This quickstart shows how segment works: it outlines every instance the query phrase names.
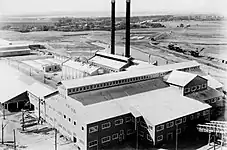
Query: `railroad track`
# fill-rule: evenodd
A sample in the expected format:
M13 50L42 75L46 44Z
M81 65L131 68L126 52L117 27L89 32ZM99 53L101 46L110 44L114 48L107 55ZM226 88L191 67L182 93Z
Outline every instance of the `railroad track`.
M217 64L214 64L212 61L206 60L203 58L202 57L198 58L188 55L186 55L182 53L176 52L172 50L170 50L167 48L166 48L159 46L154 45L150 43L151 47L153 47L157 49L164 50L162 51L167 51L167 52L175 55L176 56L181 57L192 60L196 60L196 61L205 65L213 67L217 69L221 69L222 70L227 71L227 67L221 66Z

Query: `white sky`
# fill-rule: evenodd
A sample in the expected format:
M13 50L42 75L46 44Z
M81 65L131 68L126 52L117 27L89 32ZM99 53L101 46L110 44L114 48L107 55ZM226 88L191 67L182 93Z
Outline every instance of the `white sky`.
M110 11L110 0L0 0L0 14L14 14L35 13L52 12L61 11L59 12L66 11L75 11L73 12L82 11ZM212 13L227 14L225 8L227 5L227 0L131 0L132 12L144 12L142 11L151 12L160 12L165 11L163 12L180 13ZM116 8L118 12L125 12L125 0L116 0Z

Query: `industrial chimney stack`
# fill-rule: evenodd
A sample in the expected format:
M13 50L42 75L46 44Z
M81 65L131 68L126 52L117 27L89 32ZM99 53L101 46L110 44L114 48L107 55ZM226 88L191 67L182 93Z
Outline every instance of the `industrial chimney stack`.
M115 0L111 0L111 54L115 54Z
M130 0L126 0L126 35L125 50L125 57L128 57L129 59L130 55Z

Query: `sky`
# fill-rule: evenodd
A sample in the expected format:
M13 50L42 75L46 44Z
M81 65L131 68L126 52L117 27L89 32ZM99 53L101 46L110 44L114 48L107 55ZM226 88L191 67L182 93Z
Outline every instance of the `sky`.
M5 14L9 15L16 14L26 14L41 13L64 12L82 12L80 11L87 12L110 12L110 4L111 0L0 0L0 14ZM164 12L171 13L208 13L227 14L227 8L225 11L225 6L227 6L227 0L131 0L131 12L139 12L166 13ZM125 12L125 0L116 0L116 12Z

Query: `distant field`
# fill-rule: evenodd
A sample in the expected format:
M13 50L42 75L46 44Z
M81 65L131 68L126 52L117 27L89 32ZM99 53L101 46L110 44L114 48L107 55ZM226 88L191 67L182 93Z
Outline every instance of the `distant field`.
M163 39L160 39L160 45L167 46L171 42L177 43L184 48L193 50L193 49L205 47L203 54L206 55L213 55L217 56L217 53L221 55L226 53L227 43L227 23L219 21L173 21L169 22L160 22L166 26L166 28L151 28L135 29L131 30L131 34L134 35L149 37L153 37L159 33L168 32L172 31L172 34ZM110 32L106 31L96 31L64 32L52 31L42 32L35 32L23 33L8 31L0 31L0 38L12 41L29 41L50 43L54 48L65 49L69 49L72 51L77 51L83 49L86 51L99 49L99 47L90 44L89 41L99 41L110 45ZM120 44L124 43L125 34L125 30L116 31L116 43ZM27 22L27 20L23 20L22 22L15 22L15 24L22 24L49 24L54 23L47 20L43 21L43 20L32 22ZM185 25L190 24L190 28L176 28L182 23ZM131 42L135 42L132 39Z

